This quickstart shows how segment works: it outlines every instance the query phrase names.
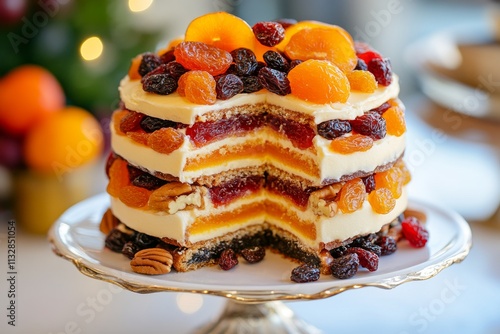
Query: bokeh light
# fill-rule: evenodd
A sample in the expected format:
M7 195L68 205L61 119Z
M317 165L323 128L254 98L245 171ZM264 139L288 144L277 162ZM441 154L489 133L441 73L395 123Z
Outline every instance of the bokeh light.
M153 0L129 0L128 3L129 8L131 12L141 12L146 10L150 7L153 2Z
M80 48L80 53L83 59L87 61L91 61L96 59L100 57L102 55L103 51L103 44L100 38L95 36L87 38L81 45Z
M194 294L181 293L179 294L178 294L176 299L177 305L181 311L185 313L190 314L197 312L202 306L203 304L203 300L202 296Z

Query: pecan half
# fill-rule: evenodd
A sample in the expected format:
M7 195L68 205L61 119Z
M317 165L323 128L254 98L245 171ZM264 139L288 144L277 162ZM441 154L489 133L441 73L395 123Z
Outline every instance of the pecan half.
M99 228L101 232L107 235L114 228L119 224L119 220L113 215L112 210L108 208L106 212L104 213L100 223Z
M173 261L173 258L170 252L162 248L147 248L149 249L144 249L137 252L132 260L131 259L130 265L133 271L137 273L145 274L150 275L156 275L170 273Z
M318 215L322 215L328 217L334 217L338 211L338 207L335 201L336 196L342 187L342 183L335 183L337 184L327 186L312 192L309 198L309 203L314 213Z
M171 182L153 191L150 196L148 204L151 209L155 210L168 212L169 214L173 214L178 211L195 207L202 208L204 205L204 194L206 194L206 189L202 187L194 186L185 183L175 182Z

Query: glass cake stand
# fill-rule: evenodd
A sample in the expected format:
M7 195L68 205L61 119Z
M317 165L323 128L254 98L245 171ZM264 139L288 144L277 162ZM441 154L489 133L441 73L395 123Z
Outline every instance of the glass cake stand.
M175 292L184 292L214 295L227 298L226 306L219 319L198 331L198 333L252 333L256 331L266 333L320 333L317 329L295 317L291 310L282 301L322 299L333 296L348 290L369 287L390 289L407 282L429 279L451 265L462 261L468 255L471 245L471 231L466 221L457 214L437 206L417 200L410 200L410 208L427 214L427 227L430 233L430 239L425 248L417 249L409 247L406 242L400 243L395 254L381 258L378 271L374 272L360 270L356 276L350 279L340 280L324 275L318 281L303 284L293 283L290 279L291 270L298 264L284 259L279 255L267 251L265 260L256 264L249 264L241 260L239 265L228 272L221 270L216 266L203 268L193 272L182 273L172 272L168 274L156 276L148 276L134 273L130 268L128 259L121 254L112 252L103 247L105 237L98 228L102 215L109 205L108 195L100 194L77 204L65 212L54 224L49 233L49 239L56 254L73 263L81 273L92 278L112 283L129 290L140 293L148 293L168 291Z

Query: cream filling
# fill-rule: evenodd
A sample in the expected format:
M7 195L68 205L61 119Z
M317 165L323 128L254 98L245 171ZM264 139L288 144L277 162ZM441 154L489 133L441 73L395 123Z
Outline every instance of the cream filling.
M262 223L266 221L291 233L300 237L301 233L289 225L287 221L264 215L257 215L241 224L230 226L222 224L216 229L194 235L187 235L187 230L197 217L205 215L215 215L220 212L235 210L241 206L255 202L262 201L266 198L287 208L301 219L315 224L317 236L315 240L303 237L300 239L306 246L317 249L320 244L340 240L344 240L361 234L374 233L380 230L382 226L392 221L407 208L408 201L406 187L404 186L402 196L396 200L396 204L393 210L387 214L379 214L373 211L367 199L363 204L362 208L352 213L345 214L340 211L333 217L317 216L309 209L303 211L298 209L285 199L279 196L262 191L261 194L241 198L234 201L228 206L216 208L209 205L203 210L196 210L180 211L173 215L128 207L117 198L111 197L111 207L114 215L129 227L156 237L166 237L177 241L182 245L188 242L193 243L212 239L251 225Z
M379 106L388 100L397 97L399 93L399 78L394 74L392 83L388 87L381 86L373 93L351 92L349 99L346 103L315 104L300 99L292 95L281 96L264 90L249 94L239 94L228 100L218 100L214 105L199 105L190 102L176 92L169 95L161 95L145 92L142 88L141 80L130 80L127 75L120 83L119 91L121 99L129 110L143 113L153 117L170 120L186 124L193 124L198 118L206 113L248 104L252 105L262 103L267 103L312 116L317 124L332 119L353 119L367 111Z

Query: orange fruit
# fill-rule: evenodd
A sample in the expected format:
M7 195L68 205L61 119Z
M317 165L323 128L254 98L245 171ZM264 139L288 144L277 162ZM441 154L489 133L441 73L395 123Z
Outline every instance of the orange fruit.
M55 113L38 124L30 131L26 137L24 145L24 154L27 165L36 170L42 172L54 172L59 176L89 162L97 157L101 153L103 145L103 135L101 127L97 121L89 112L77 107L66 107L59 112Z
M202 42L230 52L238 48L243 47L253 49L254 35L252 28L242 19L226 12L216 12L203 15L193 20L188 26L185 35L185 41L191 41Z
M321 104L339 102L344 103L348 100L350 93L350 87L349 82L345 74L336 66L328 61L320 60L314 60L310 59L303 62L292 69L288 74L288 81L289 79L292 94L303 100Z
M286 55L291 59L296 59L305 60L312 59L329 60L343 71L347 73L353 70L357 64L357 58L353 42L347 36L345 30L337 26L326 27L305 29L299 31L292 36L285 48Z
M58 81L50 72L43 68L35 65L23 65L9 72L0 82L0 125L5 131L15 135L23 135L27 133L29 129L49 115L63 108L65 101L64 93Z
M359 91L365 93L373 93L377 89L378 85L374 75L369 71L355 70L346 74L349 81L350 85L352 91Z

